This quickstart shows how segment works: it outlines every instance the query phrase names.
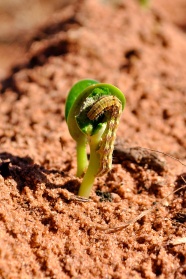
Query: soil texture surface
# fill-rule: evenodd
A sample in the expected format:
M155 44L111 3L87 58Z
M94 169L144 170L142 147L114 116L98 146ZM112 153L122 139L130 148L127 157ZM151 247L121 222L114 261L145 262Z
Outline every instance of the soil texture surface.
M102 278L107 279L156 278L183 279L186 275L186 195L184 186L186 182L186 124L186 6L185 0L152 0L147 8L141 7L138 1L108 1L89 0L85 1L67 1L44 23L25 36L26 45L20 59L14 59L15 66L9 71L3 72L0 85L0 279L69 279L85 279ZM81 201L76 198L81 181L76 175L76 144L69 134L64 114L66 97L72 85L79 80L85 78L92 78L101 82L114 84L124 93L127 101L119 126L113 156L113 166L110 172L95 180L89 201ZM177 158L177 160L152 150L161 151ZM174 193L180 186L182 189ZM9 48L7 55L11 52Z

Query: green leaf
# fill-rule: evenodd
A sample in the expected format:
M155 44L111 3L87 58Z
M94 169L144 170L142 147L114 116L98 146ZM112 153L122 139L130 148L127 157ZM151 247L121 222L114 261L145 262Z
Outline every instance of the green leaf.
M70 91L69 90L68 96L66 101L65 110L65 116L66 120L67 120L69 112L71 108L74 103L74 102L80 93L89 86L94 84L98 83L98 81L91 79L83 79L85 80L81 80L74 84Z

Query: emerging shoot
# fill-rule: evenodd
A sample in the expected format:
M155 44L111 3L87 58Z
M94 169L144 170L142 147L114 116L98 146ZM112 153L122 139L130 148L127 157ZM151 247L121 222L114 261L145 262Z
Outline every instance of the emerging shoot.
M125 98L122 92L114 86L110 84L99 83L94 80L85 79L78 82L72 87L68 95L66 103L65 114L66 119L69 131L71 135L76 142L77 146L77 177L84 177L78 193L79 196L88 198L90 194L93 183L94 183L95 177L104 175L112 168L112 156L117 127L118 127L120 117L125 105ZM90 147L90 159L88 163L86 150L87 142Z
M150 2L150 0L139 0L140 5L145 8L147 8L149 6Z

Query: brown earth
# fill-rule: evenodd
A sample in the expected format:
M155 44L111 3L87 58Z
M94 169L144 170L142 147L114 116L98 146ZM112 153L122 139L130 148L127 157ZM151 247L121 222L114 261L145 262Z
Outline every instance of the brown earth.
M185 188L173 194L178 187L183 186L186 175L185 167L177 161L163 155L139 148L139 146L158 150L176 157L186 164L186 62L186 1L160 0L152 1L148 9L141 8L137 1L101 1L89 0L79 1L60 10L38 29L33 32L28 44L28 51L6 77L0 83L0 219L0 279L57 278L108 278L185 278L186 274L186 211ZM78 80L87 77L114 84L124 92L127 102L118 130L112 169L108 174L96 180L89 202L79 202L74 199L81 180L75 177L76 169L76 156L75 143L69 134L64 117L64 105L70 87ZM134 223L134 218L149 208L156 201L163 202ZM118 231L108 229L122 226L129 221L131 224Z

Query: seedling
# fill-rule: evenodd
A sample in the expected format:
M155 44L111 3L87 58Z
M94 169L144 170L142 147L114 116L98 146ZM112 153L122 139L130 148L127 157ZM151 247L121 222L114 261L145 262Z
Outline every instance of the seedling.
M150 0L139 0L140 5L143 7L148 7L149 6Z
M77 176L83 178L78 194L79 196L88 198L90 194L92 186L96 177L106 174L112 168L112 156L117 127L118 127L120 117L125 105L125 98L122 92L116 87L110 84L100 83L94 80L86 79L78 82L71 88L67 98L65 110L65 116L70 134L76 142L77 148ZM90 160L88 161L86 149L88 143L90 147Z

